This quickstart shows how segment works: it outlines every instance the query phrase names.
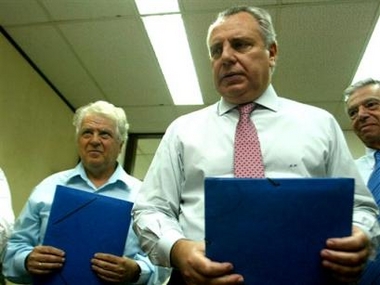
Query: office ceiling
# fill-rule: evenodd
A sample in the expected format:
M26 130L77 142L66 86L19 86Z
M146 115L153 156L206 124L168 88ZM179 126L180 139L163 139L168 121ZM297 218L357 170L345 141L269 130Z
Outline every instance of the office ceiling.
M96 100L106 100L125 108L133 133L163 133L169 123L177 117L204 106L174 106L133 0L0 0L0 23L4 34L14 42L73 109ZM244 4L255 5L268 9L272 16L278 35L279 57L273 81L277 92L282 96L321 107L334 114L343 129L349 129L349 123L343 110L342 91L351 81L380 12L380 0L253 0L249 1L227 0L179 0L192 54L206 106L214 103L219 97L214 90L205 40L208 27L218 12L234 4Z

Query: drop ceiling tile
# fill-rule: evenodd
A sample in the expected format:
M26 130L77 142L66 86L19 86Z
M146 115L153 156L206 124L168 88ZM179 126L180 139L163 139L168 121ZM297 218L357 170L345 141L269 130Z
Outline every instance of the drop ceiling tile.
M38 2L34 0L0 0L0 25L4 26L4 27L12 25L21 25L45 22L49 21L48 16Z
M133 0L91 0L69 1L62 1L40 0L49 12L52 18L59 21L85 19L95 19L112 17L123 17L129 15L135 15L136 11L137 11Z
M156 59L152 50L148 39L145 34L141 21L130 19L120 19L116 20L92 21L77 23L70 23L58 25L65 36L83 65L103 91L106 97L118 105L130 105L134 106L151 105L171 105L172 101Z
M151 133L164 132L171 122L177 117L174 106L153 106L139 107L135 106L133 107L125 106L121 106L125 110L128 120L130 124L130 133Z
M266 6L270 5L277 4L278 0L258 0L254 1L242 0L206 0L208 1L202 0L179 0L181 8L184 13L196 11L212 11L215 17L217 13L222 11L230 7L237 5L250 5L259 6L266 5Z
M322 4L320 3L326 4L328 2L333 2L330 0L281 0L282 4L286 5L298 3L298 4L302 3L311 4Z
M63 95L66 98L71 102L73 106L77 106L87 102L96 98L104 98L102 93L89 76L87 72L80 63L70 48L54 27L46 25L44 26L37 26L12 28L8 30L9 34L17 41L22 50L26 51L29 57L41 71Z
M369 36L375 17L375 10L379 4L358 2L340 1L333 5L292 6L281 8L277 16L277 25L279 49L279 55L273 81L278 91L285 96L298 100L311 102L318 101L339 101L344 88L349 84ZM294 81L289 85L290 78Z

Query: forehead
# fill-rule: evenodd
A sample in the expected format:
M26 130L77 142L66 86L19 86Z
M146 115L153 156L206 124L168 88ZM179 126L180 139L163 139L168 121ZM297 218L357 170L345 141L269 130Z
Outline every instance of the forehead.
M375 98L380 99L380 85L376 84L373 84L365 86L359 88L355 91L352 93L347 102L348 107L349 106L358 105L362 102L371 98Z
M86 116L83 119L81 126L83 128L102 128L115 129L115 125L114 121L109 118L106 117L99 114L90 114Z
M250 14L246 12L241 12L236 14L232 15L218 21L211 27L209 39L209 43L213 44L212 43L220 41L225 38L235 38L239 37L260 35L260 29L258 21Z

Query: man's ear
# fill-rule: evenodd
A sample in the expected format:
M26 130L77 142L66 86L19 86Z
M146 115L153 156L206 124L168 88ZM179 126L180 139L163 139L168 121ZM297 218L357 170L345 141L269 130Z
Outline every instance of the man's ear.
M270 67L275 67L276 63L278 49L277 51L277 45L276 43L272 43L268 50L269 52L269 57Z

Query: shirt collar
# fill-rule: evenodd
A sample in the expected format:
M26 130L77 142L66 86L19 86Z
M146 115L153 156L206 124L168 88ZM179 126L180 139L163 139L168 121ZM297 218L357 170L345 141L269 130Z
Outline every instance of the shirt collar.
M374 167L375 163L376 165L375 152L378 150L374 149L373 149L366 147L365 148L366 155L365 158L370 165Z
M370 148L366 147L365 146L366 155L372 157L373 159L375 152L378 150Z
M277 112L279 108L279 103L278 96L271 83L266 90L265 89L264 93L254 102L261 106L272 111ZM218 113L219 115L223 115L236 107L238 105L227 102L223 97L222 97L219 102L218 109Z
M120 182L127 186L126 182L128 178L126 172L124 171L123 170L122 166L118 163L116 168L114 172L106 184L101 187L103 187L110 184L117 183L115 182ZM86 173L82 162L80 162L73 170L68 176L68 180L77 179L75 178L80 178L85 181L89 184L91 185L92 184L88 177Z

